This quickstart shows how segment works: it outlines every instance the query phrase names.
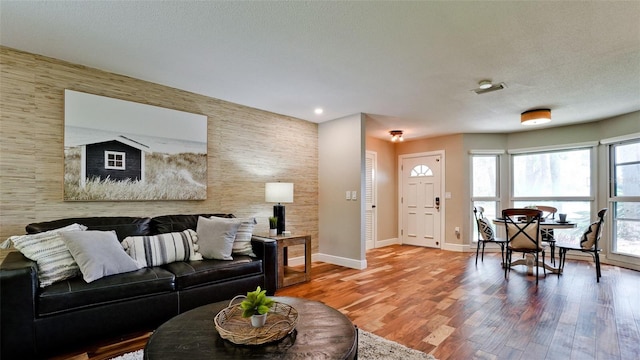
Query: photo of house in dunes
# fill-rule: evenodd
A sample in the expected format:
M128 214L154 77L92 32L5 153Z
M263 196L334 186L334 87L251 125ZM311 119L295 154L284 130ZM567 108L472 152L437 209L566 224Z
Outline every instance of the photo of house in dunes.
M71 201L154 200L205 200L207 192L207 120L206 116L110 98L65 89L64 200Z

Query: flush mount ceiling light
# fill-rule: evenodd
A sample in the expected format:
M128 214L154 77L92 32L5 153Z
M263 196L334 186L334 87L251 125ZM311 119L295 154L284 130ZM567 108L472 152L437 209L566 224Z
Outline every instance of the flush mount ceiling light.
M391 141L394 142L400 142L404 141L403 136L403 131L401 130L391 130L389 132L391 136Z
M551 109L536 109L532 110L526 111L521 114L521 125L537 125L546 123L551 121Z
M493 84L492 83L490 80L483 80L479 82L479 89L483 89L483 90L491 88Z
M323 109L319 107L315 109L314 108L314 113L318 115L319 115L323 113Z

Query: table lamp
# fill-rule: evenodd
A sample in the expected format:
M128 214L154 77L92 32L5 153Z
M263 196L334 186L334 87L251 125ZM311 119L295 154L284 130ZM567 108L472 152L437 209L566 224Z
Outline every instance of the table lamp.
M282 203L293 203L294 183L286 183L276 182L274 183L265 183L265 202L276 203L273 208L273 216L277 218L277 234L282 234L285 229L285 207Z

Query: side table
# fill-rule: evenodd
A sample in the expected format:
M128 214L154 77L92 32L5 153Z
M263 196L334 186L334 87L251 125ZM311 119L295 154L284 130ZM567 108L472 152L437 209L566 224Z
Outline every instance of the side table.
M277 241L277 258L278 264L277 289L311 280L311 235L290 235L286 236L282 235L272 236L264 236L260 235L260 237L271 239ZM304 271L301 271L288 266L288 246L304 245L305 249L304 254L304 258L305 262L304 267Z

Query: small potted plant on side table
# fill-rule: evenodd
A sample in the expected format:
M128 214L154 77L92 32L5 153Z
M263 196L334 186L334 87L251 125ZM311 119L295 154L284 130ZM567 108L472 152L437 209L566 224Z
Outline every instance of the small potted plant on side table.
M269 217L269 224L270 228L269 232L269 236L276 236L277 234L277 224L278 218L274 216L270 216L272 217Z
M265 324L267 315L274 303L272 299L266 296L266 290L262 290L259 285L256 290L248 293L246 299L242 301L240 305L243 311L242 316L246 318L251 316L251 323L253 327L261 327Z

